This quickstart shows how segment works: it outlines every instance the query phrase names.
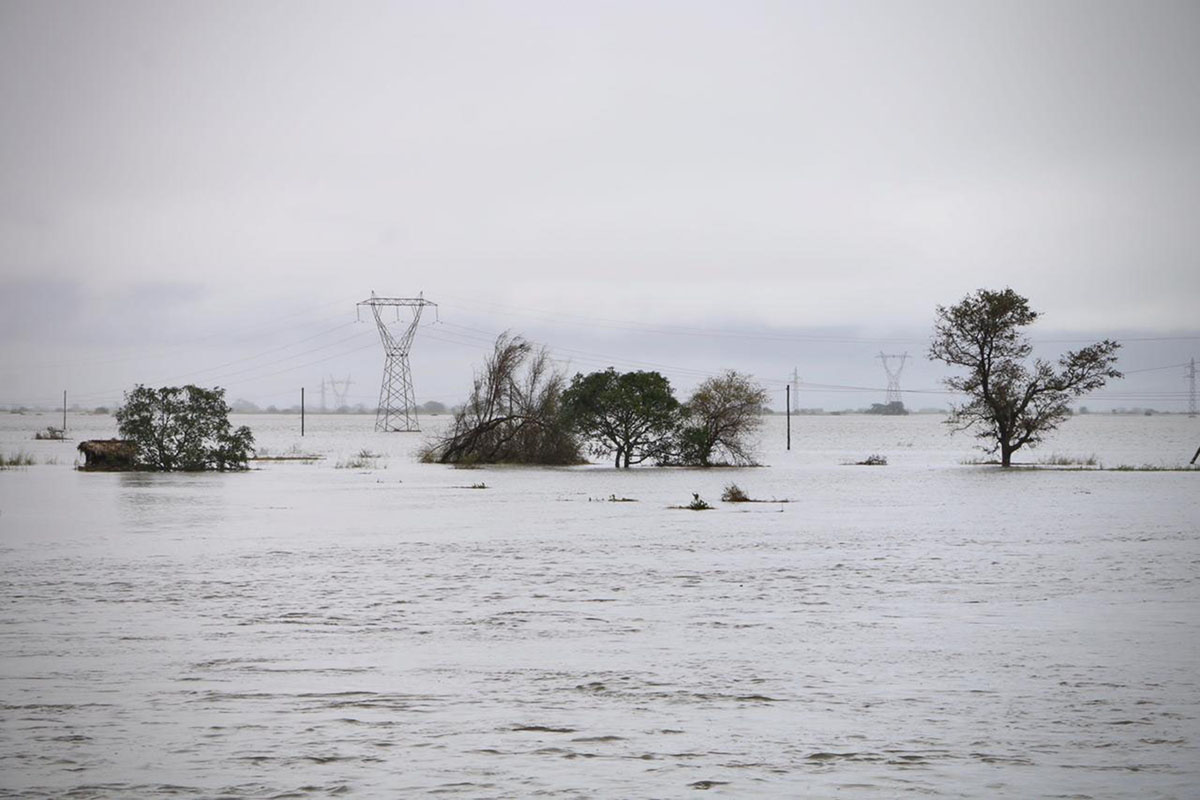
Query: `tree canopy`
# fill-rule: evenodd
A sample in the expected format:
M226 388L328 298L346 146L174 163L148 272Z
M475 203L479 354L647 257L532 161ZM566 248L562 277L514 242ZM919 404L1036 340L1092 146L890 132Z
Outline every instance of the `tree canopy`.
M506 333L497 338L493 351L476 374L469 400L457 410L447 432L425 444L420 455L423 461L452 464L496 463L566 465L581 463L584 449L598 457L612 456L617 469L651 460L660 465L714 466L754 464L754 438L768 397L764 389L747 376L730 370L699 385L686 407L677 400L668 379L656 371L619 372L614 368L576 376L568 383L543 349L538 349L522 337Z
M132 442L137 450L136 463L141 468L160 471L244 470L253 449L253 435L248 427L233 429L228 419L230 408L225 402L223 388L206 389L192 385L154 389L140 385L125 395L125 402L115 413L121 437Z
M937 306L934 334L928 357L966 370L966 374L945 379L947 388L967 396L966 402L953 406L948 422L958 430L975 429L975 435L988 443L984 448L989 453L1000 453L1002 466L1010 466L1012 454L1024 446L1032 447L1070 415L1069 400L1103 386L1107 380L1122 377L1114 367L1118 343L1107 339L1061 356L1056 365L1036 358L1030 368L1024 363L1033 350L1022 330L1040 317L1025 298L1008 288L1001 291L979 290L950 307Z
M668 379L657 372L642 371L621 373L611 368L586 375L577 374L563 394L563 409L572 428L590 442L592 453L598 456L615 454L615 466L627 468L631 465L662 456L668 449L680 417L680 404L674 396Z
M754 464L755 436L761 424L761 412L769 399L766 390L746 375L729 370L719 376L707 379L698 386L684 407L684 420L680 431L677 456L681 463L706 467L718 463L742 466Z

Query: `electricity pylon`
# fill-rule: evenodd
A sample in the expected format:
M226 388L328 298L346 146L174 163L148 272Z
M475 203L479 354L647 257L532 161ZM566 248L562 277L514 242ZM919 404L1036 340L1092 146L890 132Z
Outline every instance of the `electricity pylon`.
M352 383L351 379L349 375L343 380L339 380L331 375L327 378L323 378L320 386L321 396L321 408L322 412L326 412L326 391L327 385L332 392L334 399L334 409L340 409L345 406L349 387Z
M896 403L902 403L900 384L900 378L906 361L909 356L907 352L900 354L887 354L880 352L878 356L882 363L888 378L888 385L886 395L887 404ZM890 363L890 359L899 359L899 365L893 370Z
M1191 358L1189 366L1189 380L1190 384L1189 401L1189 417L1196 417L1197 411L1196 377L1197 377L1196 363L1194 358Z
M792 402L791 413L798 413L799 409L798 399L799 393L799 384L798 369L794 368L791 382L792 386L791 394Z
M347 405L347 397L349 389L353 382L350 375L348 373L346 378L340 381L335 379L331 375L330 381L331 387L335 398L336 408L341 409Z
M424 300L420 294L417 298L377 298L373 291L371 297L357 304L357 310L360 315L362 305L370 307L378 327L385 354L385 364L375 427L375 431L398 432L420 431L408 357L423 308L437 304ZM396 309L393 324L400 322L400 307L412 308L412 319L402 333L394 336L381 310L388 307Z

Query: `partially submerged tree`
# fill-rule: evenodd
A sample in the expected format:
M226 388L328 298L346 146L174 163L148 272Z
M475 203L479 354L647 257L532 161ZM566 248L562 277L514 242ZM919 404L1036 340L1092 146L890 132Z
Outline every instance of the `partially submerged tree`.
M563 406L567 419L574 430L590 442L592 453L599 456L615 454L615 467L625 468L648 459L661 457L668 449L679 421L680 404L673 394L668 380L657 372L634 372L618 373L611 368L586 375L577 374L563 395Z
M945 379L945 386L968 397L965 403L953 406L948 422L957 430L976 429L976 436L989 443L983 448L990 453L1000 452L1002 466L1009 467L1013 453L1022 447L1033 446L1070 415L1069 400L1103 386L1108 379L1122 377L1114 366L1119 344L1107 339L1061 356L1056 366L1037 358L1030 369L1023 363L1033 349L1021 329L1033 323L1040 315L1029 308L1027 299L1009 289L993 291L981 289L950 308L938 306L934 334L928 357L967 370L965 375Z
M763 409L769 399L766 390L746 375L730 370L717 377L709 378L700 384L684 407L684 420L679 434L676 455L680 463L707 467L717 463L742 466L755 464L754 449Z
M457 412L447 434L427 446L421 455L424 461L455 464L498 463L563 465L581 462L579 443L567 426L560 410L565 377L555 368L544 350L537 350L524 338L506 333L497 338L493 352L475 378L470 398Z
M228 419L230 408L225 402L223 388L206 389L192 385L154 389L139 385L131 392L126 393L124 405L115 412L121 437L136 446L136 463L139 468L161 471L244 470L253 449L253 435L248 427L233 429Z

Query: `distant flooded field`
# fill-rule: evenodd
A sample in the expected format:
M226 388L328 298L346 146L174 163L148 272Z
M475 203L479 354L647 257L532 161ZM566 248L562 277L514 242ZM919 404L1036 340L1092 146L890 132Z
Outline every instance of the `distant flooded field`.
M312 454L318 461L259 461L249 474L86 474L73 470L78 440L116 435L111 417L71 417L71 442L32 441L35 430L59 423L55 415L0 415L0 452L28 451L37 463L0 475L0 797L390 797L430 793L468 797L679 797L700 790L731 797L1195 798L1200 769L1200 474L1162 471L1002 470L965 463L982 457L967 435L948 436L940 417L793 417L790 452L781 416L765 422L761 469L484 468L467 471L417 463L412 454L425 434L375 434L371 416L310 416L302 439L297 416L239 416L272 455ZM1183 465L1200 444L1200 419L1098 415L1075 417L1045 445L1017 459L1095 460L1105 465ZM722 504L722 489L734 481L753 498L785 502ZM703 512L679 510L695 492L716 508ZM877 453L887 466L849 466Z

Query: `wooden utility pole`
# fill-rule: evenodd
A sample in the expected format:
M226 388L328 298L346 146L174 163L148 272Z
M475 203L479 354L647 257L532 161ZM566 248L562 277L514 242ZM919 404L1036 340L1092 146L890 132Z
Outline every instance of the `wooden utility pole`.
M303 437L305 433L305 390L303 386L301 389L301 436Z
M791 439L790 427L791 405L791 388L789 384L786 388L786 395L787 445L787 450L790 451Z
M63 392L63 420L62 429L65 435L67 427L67 392L65 389Z

